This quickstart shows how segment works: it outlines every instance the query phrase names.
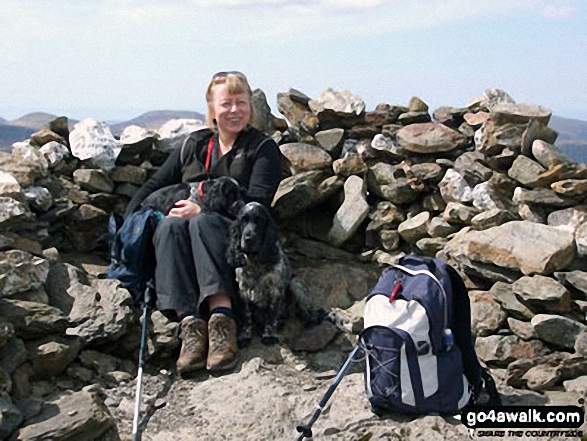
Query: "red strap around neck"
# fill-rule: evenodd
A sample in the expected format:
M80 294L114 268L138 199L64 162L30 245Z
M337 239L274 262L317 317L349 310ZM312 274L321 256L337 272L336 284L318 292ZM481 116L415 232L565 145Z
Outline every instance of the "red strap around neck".
M205 167L206 171L209 171L210 167L212 152L212 151L214 144L214 137L213 135L210 139L208 146L207 155L205 163Z

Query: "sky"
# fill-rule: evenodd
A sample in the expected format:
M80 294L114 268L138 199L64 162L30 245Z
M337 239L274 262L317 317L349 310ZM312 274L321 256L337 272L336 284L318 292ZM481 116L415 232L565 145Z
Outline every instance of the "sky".
M364 99L368 111L381 102L406 106L412 96L418 96L433 109L442 106L463 107L490 87L503 89L517 101L549 107L555 115L587 121L587 0L51 0L0 0L0 117L10 120L30 112L41 111L81 119L89 117L107 121L128 120L150 110L206 110L204 94L211 77L217 71L238 70L246 74L252 87L263 89L274 114L278 116L277 94L294 88L317 100L325 89L347 90Z

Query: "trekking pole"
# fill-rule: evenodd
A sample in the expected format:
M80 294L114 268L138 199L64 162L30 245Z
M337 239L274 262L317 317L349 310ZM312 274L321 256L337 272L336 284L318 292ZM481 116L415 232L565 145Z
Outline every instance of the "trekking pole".
M147 343L147 336L148 322L150 318L151 310L151 303L153 299L153 287L151 283L149 283L145 291L143 307L141 338L139 354L139 361L137 377L137 386L135 406L133 422L132 437L133 441L141 441L141 435L138 428L139 424L140 410L142 394L142 390L143 370L145 365L144 354Z
M296 441L301 441L305 438L312 438L312 427L321 414L324 407L342 380L356 355L361 348L360 341L350 354L330 386L314 410L310 418L306 424L299 425L295 428L300 434L296 437Z

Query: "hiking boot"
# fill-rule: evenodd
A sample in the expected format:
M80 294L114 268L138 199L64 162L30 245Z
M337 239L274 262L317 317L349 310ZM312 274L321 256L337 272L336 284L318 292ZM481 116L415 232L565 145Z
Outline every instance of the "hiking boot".
M207 369L211 371L229 370L235 367L237 360L237 337L236 324L234 320L226 315L220 313L216 313L211 316L208 324L209 338L209 351L207 361Z
M204 320L192 316L188 316L181 321L180 326L180 336L182 343L180 354L176 363L177 373L182 374L194 371L205 367L208 350L208 325Z

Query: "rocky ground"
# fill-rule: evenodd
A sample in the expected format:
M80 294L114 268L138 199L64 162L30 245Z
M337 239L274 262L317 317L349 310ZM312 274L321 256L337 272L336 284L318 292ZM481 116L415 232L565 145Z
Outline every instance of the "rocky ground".
M267 347L257 343L241 352L241 361L234 372L215 377L203 372L186 379L178 378L169 370L150 370L145 379L144 417L141 424L142 439L146 441L192 440L294 440L298 434L295 429L296 425L306 422L314 408L328 388L345 358L345 351L336 348L337 343L330 349L315 355L295 355L284 344ZM314 440L451 440L468 438L468 431L457 418L434 416L414 418L397 415L381 418L372 413L365 395L361 362L357 361L343 380L313 427ZM504 403L508 405L576 405L584 394L549 390L546 394L517 390L504 385L500 377L504 372L494 371ZM131 439L134 381L126 385L107 392L110 409L116 420L116 429L122 439Z

